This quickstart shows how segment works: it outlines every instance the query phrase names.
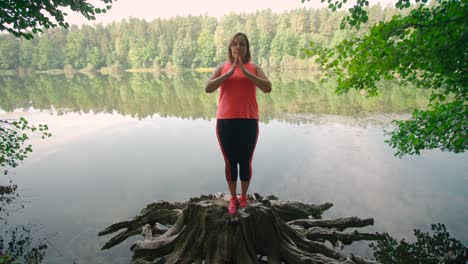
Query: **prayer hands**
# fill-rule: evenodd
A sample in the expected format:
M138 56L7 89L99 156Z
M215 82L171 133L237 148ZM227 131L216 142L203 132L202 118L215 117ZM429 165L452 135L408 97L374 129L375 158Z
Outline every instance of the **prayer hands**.
M244 68L243 62L241 57L239 56L237 60L236 58L236 61L239 60L239 64L242 71L244 75L248 77L250 73L250 71L249 73L245 67Z
M226 72L227 78L230 78L234 72L235 69L238 63L238 60L236 59L227 73Z
M239 65L242 72L245 76L249 77L252 74L244 67L243 62L241 56L238 56L234 61L231 67L227 73L226 74L227 78L230 78L233 74L235 70L235 68Z

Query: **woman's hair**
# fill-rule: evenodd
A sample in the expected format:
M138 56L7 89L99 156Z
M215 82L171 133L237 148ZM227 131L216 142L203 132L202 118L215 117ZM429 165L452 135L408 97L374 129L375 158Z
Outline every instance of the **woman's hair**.
M232 64L234 60L234 59L232 55L231 48L232 44L236 37L241 35L245 37L247 46L247 50L244 63L252 61L251 60L250 46L248 38L246 34L241 32L239 32L235 34L234 35L231 39L228 46L228 59Z

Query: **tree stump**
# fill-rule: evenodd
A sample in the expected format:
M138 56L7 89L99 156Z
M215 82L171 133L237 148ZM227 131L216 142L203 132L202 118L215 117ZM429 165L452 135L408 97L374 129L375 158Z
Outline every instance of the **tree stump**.
M263 197L258 194L249 197L249 205L243 209L239 208L238 213L233 216L229 215L226 208L230 197L228 194L203 195L198 198L192 198L188 201L171 203L163 201L150 204L137 216L132 220L114 224L99 233L100 237L125 228L126 229L109 240L102 249L108 249L120 243L132 235L145 234L145 240L135 242L130 249L134 252L131 263L205 263L209 264L228 263L244 264L255 263L285 263L289 264L316 263L347 263L366 264L375 262L353 255L345 255L326 245L326 240L334 246L347 245L359 240L376 240L383 239L382 234L362 233L355 231L345 233L344 229L362 227L373 224L373 218L363 219L351 217L327 220L320 219L323 212L330 208L333 204L312 205L288 201L280 201L274 196Z

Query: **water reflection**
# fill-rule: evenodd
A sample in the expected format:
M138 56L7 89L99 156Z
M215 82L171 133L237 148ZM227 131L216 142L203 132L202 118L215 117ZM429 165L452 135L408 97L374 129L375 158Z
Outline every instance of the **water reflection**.
M97 237L97 233L109 224L133 217L147 204L156 200L182 200L204 193L227 192L223 175L223 161L216 138L214 114L217 96L204 93L202 88L207 76L191 72L183 77L145 74L124 75L119 78L97 75L93 77L78 75L68 79L62 76L37 76L33 78L0 77L0 107L7 111L0 113L3 118L25 117L32 123L47 123L54 136L46 141L33 138L34 151L27 160L12 172L17 183L34 202L10 219L12 223L21 223L25 219L42 224L48 233L58 233L53 242L61 253L52 249L46 253L46 263L127 263L130 258L129 241L109 251L99 251L107 237ZM354 216L375 218L376 225L370 231L388 232L398 237L411 238L414 227L429 231L431 223L441 222L446 224L450 233L464 244L468 244L468 173L467 154L455 155L436 151L424 152L421 157L394 158L392 149L384 144L383 130L393 118L405 118L411 108L425 105L427 96L409 89L390 86L377 98L367 99L356 93L340 96L334 95L332 84L321 84L304 76L291 79L281 76L273 78L275 91L269 95L259 94L260 106L264 114L253 165L254 177L251 190L264 194L276 194L282 199L299 200L311 203L333 202L335 206L324 217ZM353 249L363 255L370 255L368 248Z
M39 228L35 225L30 223L24 224L20 224L10 221L11 215L16 213L24 207L22 198L17 191L18 186L10 180L6 185L3 180L0 183L0 263L24 263L37 264L42 263L47 250L46 238L41 238L41 235L37 232ZM1 170L3 176L7 174L7 173Z
M203 87L209 75L193 72L186 72L171 76L160 74L156 76L148 73L134 74L125 74L119 78L97 74L91 77L79 74L67 79L64 75L41 75L20 77L16 76L0 76L0 109L11 111L17 108L49 109L52 105L59 113L72 112L100 112L111 113L115 111L120 114L142 118L156 114L163 117L172 116L183 118L195 118L212 119L216 110L217 96L203 93ZM339 96L334 93L334 83L322 83L303 73L302 75L285 75L271 74L274 91L270 94L258 93L259 106L261 110L261 117L262 121L277 120L283 120L291 122L304 121L293 117L298 114L326 114L350 116L365 113L398 113L409 112L416 108L422 108L426 105L429 91L419 90L409 87L400 87L393 82L381 83L380 97L368 98L355 91Z

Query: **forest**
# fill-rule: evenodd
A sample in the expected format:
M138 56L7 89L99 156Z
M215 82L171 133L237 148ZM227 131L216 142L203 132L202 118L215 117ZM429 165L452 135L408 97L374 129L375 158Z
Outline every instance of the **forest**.
M368 8L370 20L358 30L354 29L339 30L341 21L347 14L343 11L335 12L325 8L321 9L304 8L275 14L269 9L248 13L231 13L219 18L204 15L176 17L168 19L157 18L149 22L138 18L131 18L106 25L84 25L80 27L74 25L69 28L53 28L37 34L31 40L17 37L12 34L0 34L0 70L40 70L63 69L67 70L82 69L92 71L104 68L113 69L130 69L153 68L160 69L213 67L225 60L229 38L238 31L244 32L249 36L253 61L267 68L318 70L318 65L310 58L304 59L302 48L307 48L310 40L325 47L330 47L351 36L362 35L377 22L390 20L393 15L409 11L375 5Z

